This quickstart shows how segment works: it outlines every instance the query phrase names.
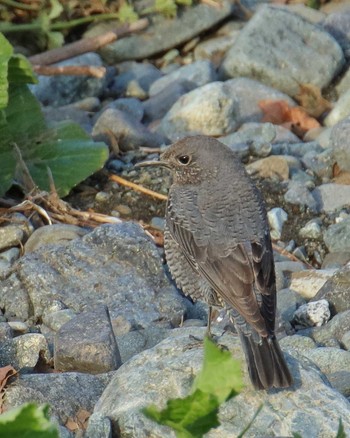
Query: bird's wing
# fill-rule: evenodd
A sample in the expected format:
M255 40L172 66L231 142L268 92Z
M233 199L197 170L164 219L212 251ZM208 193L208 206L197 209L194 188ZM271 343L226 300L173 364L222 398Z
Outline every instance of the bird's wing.
M269 238L267 235L267 242L243 242L236 245L229 251L221 251L218 244L209 242L204 246L198 244L192 232L175 220L170 220L168 224L170 233L179 245L188 260L196 264L196 269L209 283L219 296L229 305L236 309L255 330L263 336L273 333L274 329L275 309L274 274L272 252Z

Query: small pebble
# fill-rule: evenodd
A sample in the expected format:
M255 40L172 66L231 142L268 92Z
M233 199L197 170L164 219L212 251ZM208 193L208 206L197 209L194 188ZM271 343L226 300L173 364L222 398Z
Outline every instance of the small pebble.
M22 333L26 333L29 329L28 325L25 323L21 321L9 321L8 324L11 328L14 331Z
M321 227L320 226L317 220L312 220L308 222L307 222L304 227L299 230L299 233L300 237L304 238L319 239L322 235Z

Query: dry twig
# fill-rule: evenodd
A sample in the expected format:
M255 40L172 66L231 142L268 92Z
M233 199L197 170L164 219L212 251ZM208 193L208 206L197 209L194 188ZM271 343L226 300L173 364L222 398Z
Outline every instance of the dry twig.
M78 66L80 65L75 66L71 65L67 66L55 66L37 65L33 65L33 70L38 74L47 76L68 75L81 75L90 76L98 78L104 77L106 73L106 68L104 67L88 66L90 65Z
M126 34L142 30L147 27L149 23L147 19L144 18L129 25L122 26L114 31L110 31L96 37L84 38L78 41L71 43L59 48L57 48L29 57L29 61L34 65L48 65L67 59L89 52L95 52L100 48L115 41L119 37L126 35Z
M280 254L287 257L288 258L293 261L297 261L302 263L306 265L308 269L314 269L314 267L310 264L307 262L296 257L296 256L282 248L277 245L273 243L272 242L272 246L273 250L274 250Z
M129 181L119 176L115 175L110 175L109 179L119 184L134 189L132 190L138 191L142 193L156 198L165 201L167 200L167 196L156 192L137 184Z

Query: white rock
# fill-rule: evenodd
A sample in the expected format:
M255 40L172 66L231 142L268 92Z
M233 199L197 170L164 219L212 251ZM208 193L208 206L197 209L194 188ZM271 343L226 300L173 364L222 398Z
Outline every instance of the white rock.
M297 309L294 313L294 319L295 323L304 327L319 327L323 325L328 321L330 317L330 313L329 304L327 300L323 299L322 300L311 302L304 304Z

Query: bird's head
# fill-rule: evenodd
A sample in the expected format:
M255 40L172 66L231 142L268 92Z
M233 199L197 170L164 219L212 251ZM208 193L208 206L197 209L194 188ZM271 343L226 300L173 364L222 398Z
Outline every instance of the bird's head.
M160 161L147 161L136 164L137 167L152 166L161 166L170 169L173 173L175 182L179 184L198 184L204 180L216 178L219 171L220 165L219 161L224 164L226 155L228 160L232 160L232 152L224 145L218 141L212 138L204 136L195 136L182 139L169 147L160 157ZM222 158L218 161L218 155Z

